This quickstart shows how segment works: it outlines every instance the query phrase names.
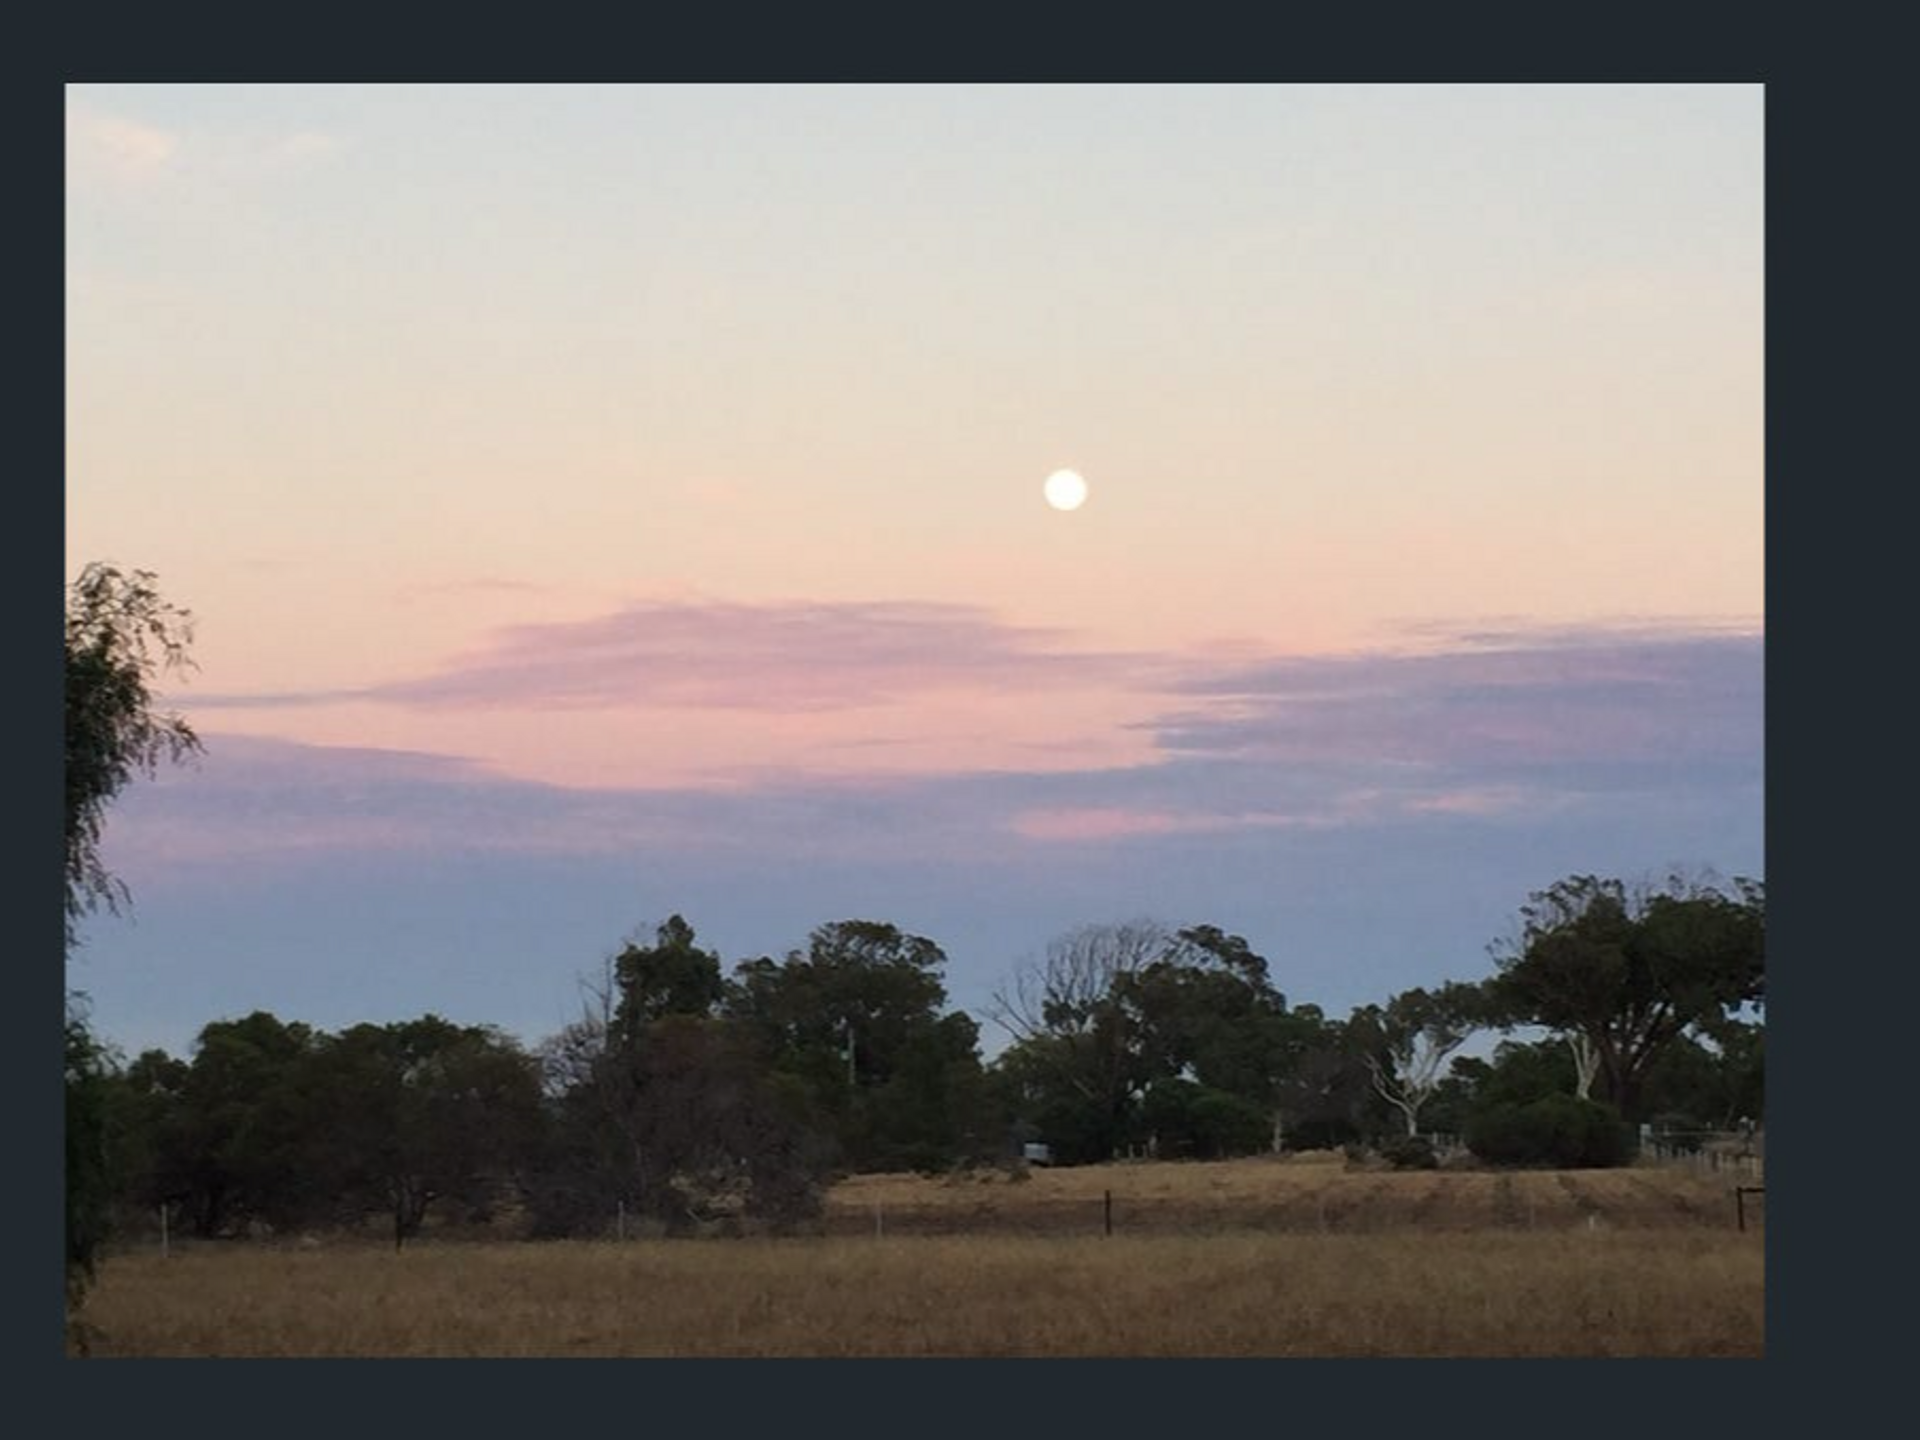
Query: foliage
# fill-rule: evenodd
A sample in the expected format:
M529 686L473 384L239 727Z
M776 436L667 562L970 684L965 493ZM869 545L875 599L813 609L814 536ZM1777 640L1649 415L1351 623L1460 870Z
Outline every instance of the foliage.
M1083 926L1049 940L1042 956L1017 966L1011 986L995 993L988 1012L1014 1040L998 1063L998 1090L1008 1123L1038 1128L1060 1164L1080 1164L1109 1159L1136 1140L1135 1110L1149 1078L1133 1016L1120 1000L1136 976L1173 953L1177 938L1158 921L1141 919L1115 924Z
M834 1042L833 1016L855 1014L885 1035L889 1016L877 993L902 988L901 973L863 990L832 964L789 971L766 961L744 964L734 984L720 982L717 957L697 948L693 928L677 915L658 928L653 948L629 945L616 960L599 1009L543 1046L550 1123L525 1188L537 1234L601 1233L621 1207L672 1232L751 1221L776 1229L790 1228L814 1216L846 1111L820 1102L843 1073ZM885 927L861 925L848 937L860 963L909 966L923 985L938 948ZM821 959L831 960L839 930L827 926L815 936ZM855 995L875 1005L855 1009Z
M285 1023L269 1012L256 1011L238 1020L212 1022L202 1028L176 1106L158 1140L160 1169L171 1199L181 1206L193 1234L205 1238L240 1232L252 1223L291 1224L310 1218L317 1208L307 1150L315 1125L305 1062L313 1053L320 1037L302 1022Z
M203 747L184 718L156 710L151 685L162 671L190 667L191 615L162 600L150 571L123 572L111 566L92 563L68 589L65 620L65 746L66 904L69 946L77 919L100 903L115 910L126 896L125 886L108 872L98 854L107 806L136 773L154 774L161 759L182 760Z
M653 946L643 948L630 941L613 961L619 996L613 1022L620 1035L631 1036L652 1022L669 1015L705 1016L714 1012L724 994L719 956L696 945L694 929L677 913L657 928Z
M109 1231L113 1177L109 1162L107 1137L111 1067L109 1054L91 1032L78 997L70 997L65 1027L64 1066L66 1223L65 1254L69 1306L76 1308L87 1285L93 1280L99 1247Z
M1293 1014L1303 1027L1301 1045L1278 1086L1277 1109L1283 1118L1282 1145L1289 1150L1331 1149L1377 1131L1379 1099L1365 1061L1369 1036L1363 1031L1356 1034L1349 1023L1327 1020L1315 1006L1300 1006Z
M1500 1165L1545 1165L1561 1168L1598 1168L1624 1164L1632 1155L1631 1133L1614 1107L1568 1094L1551 1094L1524 1104L1505 1102L1486 1107L1470 1119L1465 1138L1469 1149L1481 1160Z
M435 1201L461 1204L470 1218L485 1218L498 1192L532 1154L541 1117L537 1069L512 1039L489 1027L461 1027L430 1013L417 1020L387 1025L362 1024L320 1041L304 1069L311 1118L306 1148L308 1171L341 1208L389 1215L396 1247L418 1233Z
M1062 1164L1093 1163L1138 1150L1233 1153L1289 1145L1337 1143L1371 1125L1368 1079L1357 1031L1329 1022L1313 1005L1292 1009L1270 980L1268 962L1239 937L1208 924L1172 931L1149 920L1085 928L1053 941L1043 962L1031 963L996 1000L995 1013L1016 1040L995 1064L995 1088L1007 1122L1041 1133ZM1212 1132L1196 1133L1192 1088L1208 1093ZM1250 1116L1262 1116L1257 1139Z
M847 919L814 929L805 952L792 952L782 965L766 958L740 963L726 989L721 1013L750 1030L777 1070L801 1086L815 1110L829 1119L840 1163L854 1169L937 1168L958 1153L978 1152L986 1142L977 1027L969 1016L945 1013L944 953L936 943L883 922Z
M1362 1053L1372 1085L1379 1096L1401 1113L1408 1137L1418 1134L1418 1113L1442 1082L1441 1065L1488 1021L1489 1005L1482 986L1449 981L1433 991L1417 988L1390 997L1384 1006L1365 1006L1355 1012L1349 1027Z
M162 759L179 760L202 748L190 726L180 716L156 712L151 684L162 670L187 667L191 617L160 598L151 573L93 564L67 590L65 615L64 746L65 824L65 944L72 952L78 919L101 904L114 911L126 899L126 886L109 872L98 854L108 805L136 773L153 773ZM105 1051L89 1030L82 997L70 994L65 1022L66 1214L66 1272L69 1306L78 1306L92 1277L97 1251L106 1234L111 1212L107 1120L111 1081Z
M1731 1130L1764 1114L1764 1024L1735 1023L1718 1027L1711 1038L1682 1037L1666 1050L1649 1072L1643 1091L1643 1109L1652 1118L1677 1114L1691 1117L1693 1128L1707 1130Z
M1552 1094L1574 1094L1576 1085L1574 1065L1567 1046L1556 1038L1529 1042L1504 1040L1496 1044L1491 1061L1473 1057L1456 1058L1452 1071L1471 1088L1471 1108L1483 1108L1498 1104L1522 1105Z
M1090 1163L1142 1146L1179 1151L1261 1148L1270 1140L1278 1085L1301 1038L1300 1027L1269 982L1267 962L1243 938L1206 924L1175 932L1149 919L1083 928L1051 941L1044 959L1018 973L1013 990L996 996L995 1014L1017 1040L999 1062L999 1093L1010 1121L1039 1128L1063 1163ZM1191 1087L1207 1092L1211 1133L1196 1132ZM1260 1114L1260 1140L1249 1140L1248 1114Z
M1336 1023L1311 1004L1290 1008L1248 942L1213 926L1089 926L1058 939L998 1013L1017 1039L989 1070L981 1066L974 1020L947 1009L942 948L883 921L849 920L817 927L803 950L738 963L729 977L679 914L613 954L587 1013L529 1054L491 1027L461 1027L436 1016L327 1034L262 1012L205 1026L189 1063L150 1051L122 1070L99 1054L76 1012L69 1036L70 1164L80 1194L94 1178L122 1205L169 1204L199 1236L388 1216L397 1245L418 1232L436 1207L482 1220L515 1194L538 1235L605 1234L620 1211L671 1232L811 1225L832 1171L941 1171L1018 1154L1020 1140L1042 1140L1066 1166L1143 1153L1195 1159L1366 1144L1400 1169L1432 1166L1433 1148L1409 1129L1417 1118L1463 1134L1476 1154L1497 1164L1617 1165L1632 1149L1618 1106L1585 1099L1576 1057L1614 1042L1612 1079L1629 1074L1648 1113L1692 1118L1758 1117L1765 1031L1725 1000L1727 975L1758 1004L1759 888L1632 897L1610 884L1581 882L1528 912L1531 927L1493 982L1402 992ZM1546 1040L1500 1042L1490 1059L1449 1056L1485 1019L1551 1026ZM1639 1011L1615 1013L1625 996L1651 997Z
M1154 1141L1154 1153L1161 1158L1215 1159L1257 1153L1268 1148L1272 1125L1267 1110L1243 1097L1180 1078L1156 1081L1146 1094L1141 1107L1141 1121Z
M1535 895L1522 910L1519 938L1493 947L1499 970L1488 991L1503 1024L1532 1024L1584 1039L1596 1060L1602 1096L1632 1121L1645 1114L1642 1091L1655 1064L1684 1034L1709 1034L1735 1019L1740 1008L1764 1002L1764 885L1738 877L1729 890L1671 875L1662 888L1637 887L1589 876L1572 876Z
M1438 1165L1438 1157L1432 1143L1426 1136L1415 1134L1394 1137L1383 1142L1377 1153L1395 1169L1435 1169Z
M728 1022L688 1016L663 1017L649 1036L640 1061L639 1083L644 1101L636 1134L640 1158L636 1191L639 1208L676 1231L707 1222L759 1221L785 1230L818 1214L824 1184L823 1144L808 1126L807 1101L799 1087L761 1066L750 1034Z

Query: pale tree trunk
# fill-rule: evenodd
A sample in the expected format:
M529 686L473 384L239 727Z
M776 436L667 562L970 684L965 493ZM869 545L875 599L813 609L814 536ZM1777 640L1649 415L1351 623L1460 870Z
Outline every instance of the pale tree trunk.
M1405 1118L1407 1133L1410 1138L1417 1135L1417 1112L1433 1088L1431 1081L1423 1079L1412 1083L1403 1083L1391 1078L1375 1057L1367 1056L1366 1061L1376 1093L1400 1111Z
M1591 1087L1599 1066L1599 1054L1591 1039L1584 1034L1574 1033L1566 1037L1573 1056L1577 1080L1576 1096L1583 1100L1589 1099Z

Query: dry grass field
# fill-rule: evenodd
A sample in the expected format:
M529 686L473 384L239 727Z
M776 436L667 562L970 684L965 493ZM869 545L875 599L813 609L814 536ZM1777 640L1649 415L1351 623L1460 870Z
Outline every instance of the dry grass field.
M1114 1166L1034 1173L1028 1180L860 1177L836 1187L822 1236L776 1240L577 1242L425 1242L400 1253L372 1244L208 1245L161 1255L145 1248L108 1259L87 1309L95 1356L1760 1356L1764 1346L1764 1229L1736 1230L1728 1186L1683 1170L1535 1173L1349 1171L1341 1163L1260 1161ZM1107 1192L1114 1194L1114 1234L1104 1234Z
M1220 1233L1470 1233L1600 1226L1639 1231L1714 1230L1734 1225L1733 1178L1679 1166L1572 1172L1463 1170L1409 1171L1352 1168L1334 1151L1216 1162L1122 1164L1029 1171L1022 1181L993 1170L939 1179L910 1175L858 1176L838 1184L827 1201L829 1235L1104 1235L1110 1193L1115 1235L1187 1236Z

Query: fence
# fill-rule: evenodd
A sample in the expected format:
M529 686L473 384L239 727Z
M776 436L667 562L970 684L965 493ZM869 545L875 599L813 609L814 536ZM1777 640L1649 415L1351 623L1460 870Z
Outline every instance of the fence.
M1764 1130L1657 1130L1643 1126L1641 1137L1641 1154L1658 1162L1689 1166L1707 1173L1759 1179L1764 1177Z

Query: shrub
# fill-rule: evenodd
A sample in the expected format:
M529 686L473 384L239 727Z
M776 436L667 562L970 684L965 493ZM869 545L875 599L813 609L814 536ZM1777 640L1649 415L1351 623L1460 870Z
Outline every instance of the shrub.
M1565 1094L1553 1094L1526 1104L1501 1103L1484 1108L1469 1119L1465 1143L1474 1154L1487 1163L1514 1165L1536 1164L1572 1168L1598 1168L1623 1164L1632 1152L1628 1130L1613 1107Z
M1379 1148L1379 1154L1396 1170L1438 1168L1439 1160L1432 1143L1426 1136L1414 1135L1394 1138L1383 1143Z
M1264 1109L1241 1097L1179 1079L1155 1083L1142 1104L1141 1121L1156 1139L1161 1157L1211 1159L1258 1153L1267 1147L1271 1131L1270 1121Z

